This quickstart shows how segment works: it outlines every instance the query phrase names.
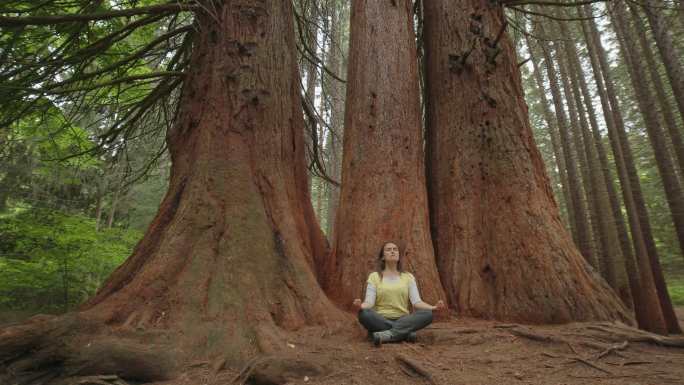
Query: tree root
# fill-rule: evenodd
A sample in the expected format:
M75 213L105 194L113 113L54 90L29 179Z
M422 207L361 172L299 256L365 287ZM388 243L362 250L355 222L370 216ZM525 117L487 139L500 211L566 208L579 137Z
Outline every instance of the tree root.
M418 362L401 354L397 354L395 357L400 364L402 369L408 374L413 377L415 375L411 375L411 373L415 373L426 380L431 384L436 384L435 380L433 375Z
M618 324L602 323L595 324L583 325L578 329L580 336L604 340L612 342L617 342L621 344L632 342L641 343L647 343L662 346L680 348L684 348L684 337L676 337L662 336L634 328ZM515 326L509 326L504 329L514 335L541 342L550 342L566 344L569 342L564 338L553 335L534 332L520 325ZM611 348L603 345L585 341L581 344L602 350ZM612 349L612 351L625 349L627 346L620 349Z
M624 341L623 343L610 346L596 356L597 360L602 358L608 355L613 352L617 353L617 351L625 350L629 345L628 341Z
M90 383L124 384L127 380L141 382L147 382L171 379L175 376L176 359L172 351L157 345L141 342L144 338L132 339L130 331L125 338L112 332L101 324L75 314L70 314L60 317L39 317L29 320L26 324L10 327L0 330L0 383L24 385L37 384L73 384L83 381ZM94 377L102 374L115 375L117 379L110 377Z
M233 379L232 384L238 385L277 385L286 383L292 380L296 380L300 381L305 378L324 375L327 371L325 368L304 360L285 356L273 355L268 355L264 356L258 356L249 361L243 368L237 376Z
M630 342L647 343L662 346L678 348L684 348L684 337L678 336L677 337L663 336L637 329L617 324L612 324L603 323L599 324L594 324L586 326L586 330L601 332L595 336L615 342L626 341Z

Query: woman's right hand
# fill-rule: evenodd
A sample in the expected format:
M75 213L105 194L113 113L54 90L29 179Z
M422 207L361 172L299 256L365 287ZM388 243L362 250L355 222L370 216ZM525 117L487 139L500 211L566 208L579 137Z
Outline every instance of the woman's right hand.
M357 298L356 300L355 298L352 304L353 306L356 310L360 310L362 307L362 300Z

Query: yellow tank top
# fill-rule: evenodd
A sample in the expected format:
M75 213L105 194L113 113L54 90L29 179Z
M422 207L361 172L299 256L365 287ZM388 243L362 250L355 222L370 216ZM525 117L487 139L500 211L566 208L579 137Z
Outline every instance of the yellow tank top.
M376 299L373 309L382 316L389 319L396 319L401 317L410 313L409 308L409 287L410 283L415 281L414 277L411 273L402 272L397 280L393 280L389 281L386 279L381 280L380 276L378 272L374 272L369 275L367 282L372 284L376 289Z

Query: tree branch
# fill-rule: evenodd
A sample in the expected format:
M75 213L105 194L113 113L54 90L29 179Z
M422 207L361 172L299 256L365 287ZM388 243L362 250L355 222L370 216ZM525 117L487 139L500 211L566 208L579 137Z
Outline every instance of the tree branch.
M128 82L153 78L161 77L176 76L180 77L185 76L185 73L177 71L161 71L163 72L158 72L131 76L119 78L106 82L83 87L61 90L39 89L20 87L16 87L4 85L0 85L0 88L19 90L24 91L28 93L41 95L45 94L54 95L64 94L82 91L89 91L95 89Z
M533 0L500 0L501 4L508 7L510 6L533 5L544 6L567 7L573 7L601 2L608 2L612 0L590 0L565 2L555 1Z
M160 5L102 12L87 14L73 14L49 16L5 17L7 16L0 16L0 27L14 27L30 25L51 25L75 22L85 22L99 20L105 20L114 18L147 14L155 14L172 13L186 11L194 11L200 8L199 6L186 3L170 3Z

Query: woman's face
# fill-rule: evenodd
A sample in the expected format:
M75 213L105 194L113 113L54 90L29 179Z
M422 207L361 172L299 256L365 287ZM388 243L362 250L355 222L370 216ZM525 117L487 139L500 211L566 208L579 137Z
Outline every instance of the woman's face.
M397 245L393 243L387 243L383 248L383 257L385 261L398 261L399 259L399 249Z

